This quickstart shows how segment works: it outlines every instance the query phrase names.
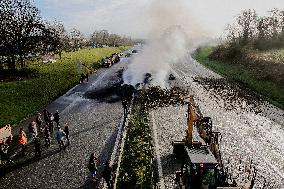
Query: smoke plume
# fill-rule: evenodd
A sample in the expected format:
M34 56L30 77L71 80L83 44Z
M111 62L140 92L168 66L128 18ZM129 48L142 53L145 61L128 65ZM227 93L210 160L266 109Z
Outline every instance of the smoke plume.
M172 65L184 60L189 51L196 43L200 39L205 37L205 33L200 30L200 28L189 13L187 8L188 6L186 0L155 0L150 4L149 8L145 14L146 24L144 27L149 28L148 37L146 44L143 47L142 51L136 56L123 74L124 83L133 85L134 86L138 83L143 83L146 73L150 73L152 76L151 85L158 86L165 88L167 87L167 79Z

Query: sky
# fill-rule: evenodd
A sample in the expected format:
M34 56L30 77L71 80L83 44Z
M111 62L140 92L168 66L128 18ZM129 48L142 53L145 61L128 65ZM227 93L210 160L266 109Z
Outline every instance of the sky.
M157 6L170 2L173 4L174 0L34 0L42 15L47 20L55 20L63 22L67 29L76 28L83 32L87 36L96 30L106 29L113 33L130 36L134 38L145 38L150 29L148 28L154 26L150 24L153 15L150 11L154 1L155 3L157 13L155 16L159 13ZM205 31L212 37L218 37L221 35L228 24L233 22L236 16L244 9L255 9L259 15L264 15L271 9L276 8L284 10L284 0L184 0L184 2L181 6L191 17L191 27L197 25ZM169 14L178 14L178 12L169 12Z

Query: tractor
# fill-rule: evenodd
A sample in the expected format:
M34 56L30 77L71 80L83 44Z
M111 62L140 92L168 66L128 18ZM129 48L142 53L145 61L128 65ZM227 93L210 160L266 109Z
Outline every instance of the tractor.
M203 117L198 106L195 105L193 96L190 96L188 103L188 112L186 136L182 141L172 141L174 156L181 161L181 169L176 172L176 182L179 189L218 189L226 188L230 189L237 188L243 189L244 188L249 189L253 188L256 172L255 170L248 186L238 186L238 184L234 179L232 182L228 182L228 176L227 171L225 171L221 156L219 141L221 134L212 130L212 121L210 117Z

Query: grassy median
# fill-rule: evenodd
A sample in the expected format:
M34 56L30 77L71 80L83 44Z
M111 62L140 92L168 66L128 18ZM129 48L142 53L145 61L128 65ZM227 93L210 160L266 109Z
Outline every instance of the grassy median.
M149 125L149 115L143 102L137 97L134 102L131 114L128 125L128 130L124 148L118 181L117 186L122 189L125 188L149 189L153 188L154 184L154 180L153 175L155 169L155 165L153 161L154 156L153 152L153 148L151 136L151 131Z
M220 74L225 77L238 82L262 95L264 98L284 110L284 88L280 85L273 81L265 78L261 79L257 74L242 64L224 62L212 60L209 59L210 54L214 51L214 47L203 47L205 48L200 48L193 54L193 58L210 69Z
M56 63L48 63L44 64L36 60L27 64L27 70L31 70L30 77L20 81L0 82L0 125L11 124L17 124L22 120L32 115L32 114L48 104L77 84L81 73L86 72L92 72L101 65L98 64L103 58L111 55L111 54L125 50L130 47L118 47L116 48L108 48L86 49L68 53L63 53L61 59L58 59Z

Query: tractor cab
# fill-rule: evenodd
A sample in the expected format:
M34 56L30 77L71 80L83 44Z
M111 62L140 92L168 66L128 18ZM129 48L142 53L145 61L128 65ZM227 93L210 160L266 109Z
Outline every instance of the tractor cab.
M218 163L216 159L210 150L207 146L202 146L197 148L190 146L184 146L185 157L182 163L180 171L176 172L176 177L179 188L188 189L217 189L218 171Z

